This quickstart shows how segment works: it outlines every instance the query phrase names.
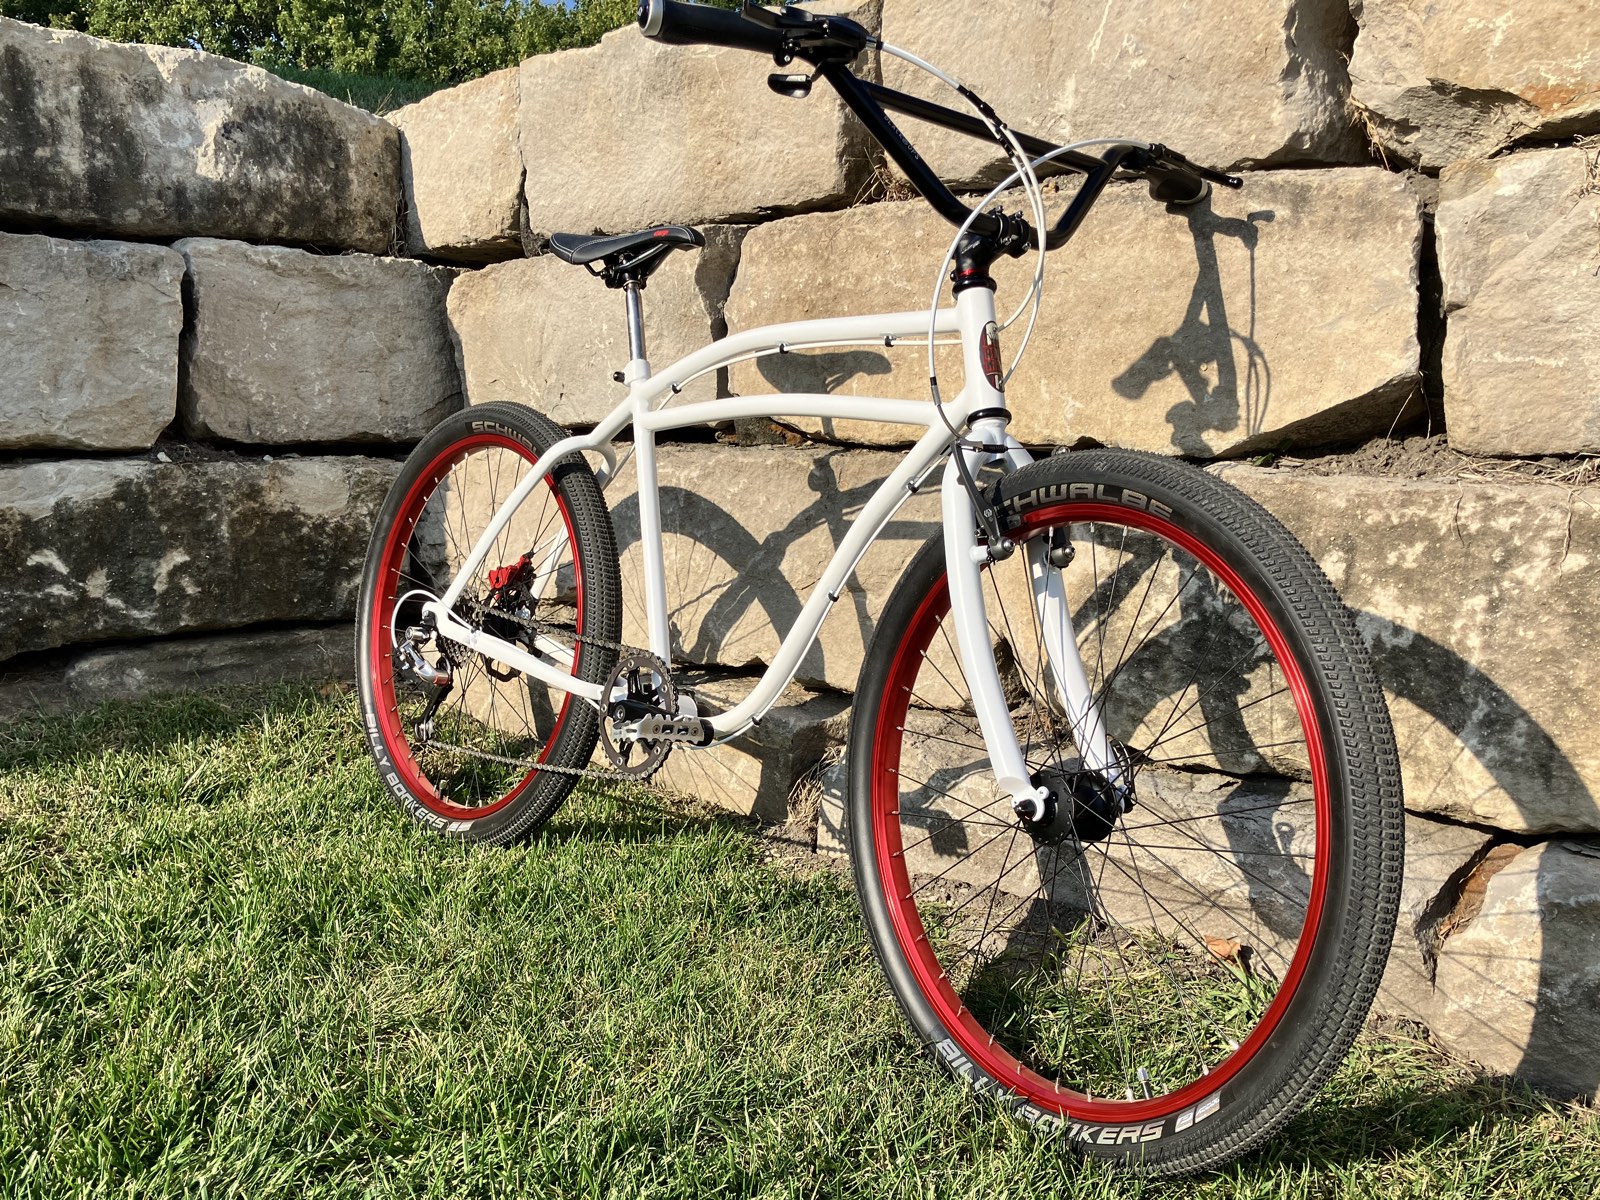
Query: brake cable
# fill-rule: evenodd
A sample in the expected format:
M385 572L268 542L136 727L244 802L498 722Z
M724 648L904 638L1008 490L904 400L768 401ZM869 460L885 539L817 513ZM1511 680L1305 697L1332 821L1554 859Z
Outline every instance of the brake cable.
M997 144L1003 148L1015 170L980 201L959 228L937 270L929 312L928 359L930 394L941 419L950 434L958 476L972 501L993 558L1007 558L1014 548L1001 526L993 504L983 496L961 449L1003 455L1010 447L968 440L949 422L938 381L936 337L939 306L946 284L946 272L970 228L1001 194L1020 181L1032 212L1037 239L1034 277L1027 296L1001 329L1009 328L1030 308L1028 325L1011 364L1000 382L1002 389L1016 372L1031 342L1043 304L1048 232L1048 221L1036 168L1061 155L1101 145L1148 145L1132 139L1108 138L1087 139L1055 148L1034 160L1029 158L1016 137L991 106L960 81L914 55L878 39L878 49L927 72L956 91L978 111Z

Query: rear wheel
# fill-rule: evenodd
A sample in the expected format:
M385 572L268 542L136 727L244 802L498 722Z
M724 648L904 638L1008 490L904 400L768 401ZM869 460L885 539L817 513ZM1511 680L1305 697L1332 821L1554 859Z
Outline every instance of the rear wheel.
M594 752L598 730L596 708L571 694L550 688L506 664L436 636L422 614L422 604L440 597L497 511L543 453L566 433L546 418L517 404L487 404L457 412L435 428L406 461L380 513L365 564L358 613L357 652L361 706L368 743L386 787L405 813L429 827L474 841L503 843L527 836L544 823L567 796ZM603 683L616 658L621 622L621 589L612 523L594 476L579 455L564 459L533 491L497 536L485 561L469 580L454 610L468 624L552 661L586 682Z
M848 818L856 878L874 943L899 1004L935 1055L967 1083L1095 1156L1160 1174L1203 1169L1240 1154L1290 1119L1340 1061L1364 1019L1384 966L1397 908L1403 837L1397 757L1381 691L1349 614L1309 555L1261 508L1211 476L1174 461L1125 452L1095 451L1051 457L1005 477L998 486L1021 543L1047 546L1065 585L1080 654L1115 748L1134 784L1130 804L1080 761L1050 671L1023 550L983 572L991 639L1032 780L1053 793L1048 816L1025 822L995 785L957 656L941 542L930 542L908 568L883 614L856 693Z

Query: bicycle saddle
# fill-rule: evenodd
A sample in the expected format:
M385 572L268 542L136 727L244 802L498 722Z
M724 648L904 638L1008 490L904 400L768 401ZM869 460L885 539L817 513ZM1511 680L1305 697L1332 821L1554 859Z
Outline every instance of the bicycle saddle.
M614 235L594 236L559 233L551 234L548 239L550 249L558 258L575 265L586 265L603 259L633 258L638 251L663 247L667 250L697 248L704 245L704 235L691 228L669 225L662 225L638 232Z

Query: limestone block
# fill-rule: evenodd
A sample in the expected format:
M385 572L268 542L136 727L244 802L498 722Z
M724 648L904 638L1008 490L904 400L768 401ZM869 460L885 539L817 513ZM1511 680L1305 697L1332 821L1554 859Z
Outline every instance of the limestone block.
M548 255L494 265L459 277L452 286L448 302L449 318L469 404L503 400L531 405L564 425L594 425L627 396L611 376L629 361L624 298L579 268ZM738 265L744 227L718 226L705 230L707 245L694 252L675 252L651 278L643 297L647 349L653 363L660 368L724 334L723 308ZM687 383L682 393L685 401L715 398L719 386L717 373Z
M1209 166L1355 162L1366 157L1345 108L1349 85L1343 56L1353 31L1344 0L1234 0L1219 4L1190 0L1081 4L1070 0L976 5L957 0L884 0L883 37L954 75L990 103L1013 128L1060 142L1105 136L1160 141ZM905 132L943 177L960 182L997 179L1001 156L979 141L906 121ZM884 55L884 83L959 109L967 107L961 98L917 68Z
M1069 444L1083 435L1107 444L1195 456L1238 455L1266 448L1355 440L1390 430L1416 402L1420 373L1416 320L1421 217L1418 203L1395 174L1364 169L1251 174L1242 193L1222 192L1198 209L1166 211L1139 185L1113 187L1098 203L1072 245L1050 258L1044 311L1022 367L1007 388L1015 435L1026 444ZM758 227L750 233L727 310L734 330L779 320L926 308L935 272L954 231L919 201L803 216ZM859 349L770 357L733 368L731 386L736 394L792 390L919 398L928 395L925 349ZM842 439L880 444L909 441L916 431L858 421L799 421L800 427ZM1025 295L1034 267L1025 258L996 264L999 308L1008 316ZM960 361L950 355L940 372L951 393L960 388ZM1020 325L1002 340L1007 363L1022 333Z
M520 214L523 166L520 145L518 70L512 67L432 95L386 116L400 131L400 153L406 253L461 262L495 261L521 255Z
M1524 138L1551 139L1600 129L1600 7L1549 0L1526 0L1514 5L1498 0L1353 0L1351 6L1360 26L1349 68L1353 97L1370 122L1371 133L1385 152L1433 171L1459 159L1486 156Z
M360 568L378 507L399 469L396 462L356 457L291 459L269 463L226 461L171 464L121 459L37 463L0 468L0 569L8 581L8 619L0 628L0 657L88 641L232 628L267 622L301 623L340 620L353 615Z
M676 662L739 669L757 668L768 663L826 566L852 518L898 461L898 456L873 452L665 445L658 458L664 533L665 575ZM799 670L802 685L853 690L873 624L912 552L939 531L937 491L925 490L907 503L856 569ZM624 641L646 645L635 475L627 466L607 493L622 553L625 614Z
M1398 920L1387 968L1375 1003L1376 1011L1428 1023L1435 1016L1434 971L1442 927L1468 874L1491 844L1492 836L1472 828L1429 820L1408 813L1405 822L1405 872Z
M1576 148L1519 154L1483 162L1464 162L1443 173L1436 223L1448 325L1442 364L1449 438L1456 449L1501 456L1600 452L1600 218L1600 151Z
M1512 1073L1552 1093L1593 1099L1600 1094L1600 845L1560 840L1525 849L1488 881L1480 913L1443 942L1437 972L1438 1013L1431 1028L1444 1047L1497 1071Z
M180 403L186 427L192 435L265 445L322 441L403 442L416 440L461 403L461 385L448 335L445 304L451 272L407 260L356 256L319 256L304 251L205 239L186 239L176 244L187 262L194 316L184 335Z
M394 128L379 118L257 68L201 52L156 46L126 45L0 17L0 221L119 235L169 237L193 234L381 251L392 242L399 199L398 137Z
M1323 476L1229 465L1221 473L1280 517L1316 555L1354 611L1385 684L1402 754L1408 807L1421 814L1524 833L1600 831L1600 752L1584 732L1597 702L1586 672L1571 669L1598 656L1590 604L1600 582L1600 489L1569 490L1552 484L1492 485ZM680 662L745 669L766 664L821 574L846 524L897 459L878 452L667 446L660 457L667 587L675 655ZM867 556L801 667L800 680L851 689L875 618L911 552L938 529L936 495L926 492L912 500ZM619 528L632 644L644 644L637 510L631 472L624 470L608 497Z
M163 247L104 241L72 242L49 237L0 234L0 342L6 366L0 378L0 449L56 447L80 450L146 449L175 416L178 364L178 339L183 321L181 256Z
M1320 562L1356 617L1384 683L1401 753L1407 807L1416 812L1523 833L1600 830L1600 750L1587 730L1598 703L1594 673L1584 668L1600 656L1593 599L1600 587L1600 491L1534 483L1511 485L1333 476L1230 465L1220 469L1223 477L1253 496L1287 525Z
M0 721L34 712L72 710L111 701L134 701L161 694L185 694L218 687L263 686L286 682L351 682L354 669L350 626L347 622L332 626L280 629L172 639L99 649L76 654L60 667L0 676Z
M756 729L727 745L703 751L679 748L673 752L653 782L660 787L709 801L729 810L771 823L784 822L789 816L791 794L801 778L846 738L850 699L838 693L816 693L792 684ZM756 681L750 677L720 677L686 671L681 683L696 696L703 716L731 710L749 695Z
M765 84L773 64L747 51L720 47L662 45L645 39L634 26L607 35L598 46L533 57L521 65L521 126L528 221L533 233L635 230L660 222L684 224L716 223L845 204L862 194L875 160L866 134L829 88L820 85L805 103L777 96Z

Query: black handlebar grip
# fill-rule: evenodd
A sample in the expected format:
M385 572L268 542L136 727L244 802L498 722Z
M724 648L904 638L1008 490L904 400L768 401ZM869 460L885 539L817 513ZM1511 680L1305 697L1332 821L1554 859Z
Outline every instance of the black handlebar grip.
M641 0L638 12L639 27L645 36L663 43L681 45L705 44L748 50L768 55L777 55L783 47L785 35L781 32L745 19L738 12L675 0Z

